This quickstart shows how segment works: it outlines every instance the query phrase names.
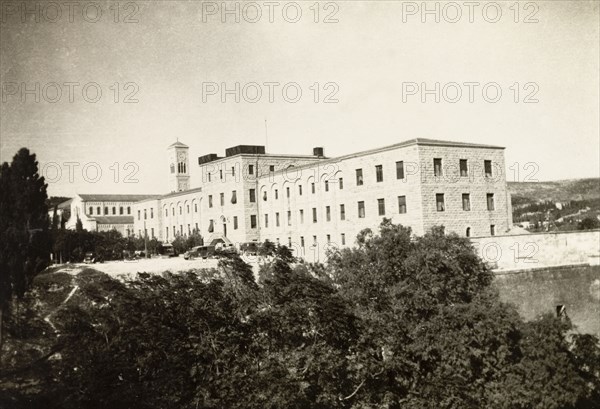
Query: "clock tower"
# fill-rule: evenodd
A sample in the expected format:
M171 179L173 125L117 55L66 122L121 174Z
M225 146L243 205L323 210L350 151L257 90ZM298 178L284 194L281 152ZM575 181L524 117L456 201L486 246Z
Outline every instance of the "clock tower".
M189 154L188 156L189 147L178 141L168 146L169 176L169 181L170 191L173 192L188 190L190 188L189 183L190 178L189 173Z

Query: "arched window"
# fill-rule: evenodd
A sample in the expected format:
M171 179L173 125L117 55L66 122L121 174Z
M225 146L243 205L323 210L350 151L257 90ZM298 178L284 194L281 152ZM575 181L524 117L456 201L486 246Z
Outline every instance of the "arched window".
M472 228L468 227L466 229L466 237L470 237L471 235L471 229Z

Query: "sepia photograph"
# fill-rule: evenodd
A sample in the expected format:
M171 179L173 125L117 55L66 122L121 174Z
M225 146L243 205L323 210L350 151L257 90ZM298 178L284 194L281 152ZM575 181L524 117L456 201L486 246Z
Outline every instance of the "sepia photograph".
M493 1L315 0L0 0L0 409L600 409L600 0L497 0Z

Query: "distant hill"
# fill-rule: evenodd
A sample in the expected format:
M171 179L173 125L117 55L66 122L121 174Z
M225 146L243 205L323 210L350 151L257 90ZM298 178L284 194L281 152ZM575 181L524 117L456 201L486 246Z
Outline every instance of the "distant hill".
M590 178L586 179L575 179L545 182L508 182L508 189L512 196L512 200L513 206L517 206L532 203L536 203L545 201L560 202L566 202L574 200L587 200L600 198L600 178Z

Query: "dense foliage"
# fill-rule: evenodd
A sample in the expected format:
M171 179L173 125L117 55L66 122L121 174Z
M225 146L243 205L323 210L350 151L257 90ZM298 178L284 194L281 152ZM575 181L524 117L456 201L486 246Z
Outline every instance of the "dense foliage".
M29 149L23 148L17 152L10 164L5 161L0 167L0 366L2 361L3 342L4 316L10 306L13 299L22 297L30 285L35 275L44 269L49 261L49 253L50 241L48 233L48 219L46 202L47 196L47 185L38 172L38 164L35 154L30 154Z
M476 256L468 240L436 229L422 237L412 237L409 229L384 221L377 233L366 230L359 235L356 248L330 253L327 265L297 264L288 248L272 245L261 249L262 264L260 284L255 281L252 269L233 253L221 259L217 270L158 275L141 274L134 280L122 282L90 269L77 275L50 273L38 276L31 291L11 316L8 325L12 353L0 375L0 407L43 408L403 408L592 408L600 406L600 352L597 338L573 333L568 319L548 315L531 322L522 322L514 308L501 302L492 285L492 274Z

